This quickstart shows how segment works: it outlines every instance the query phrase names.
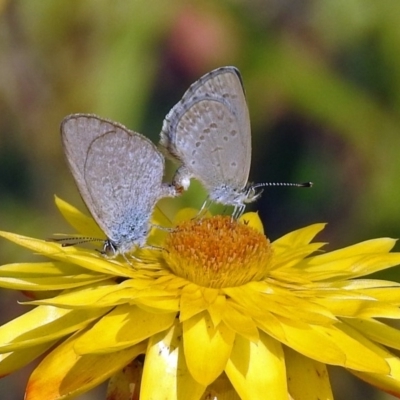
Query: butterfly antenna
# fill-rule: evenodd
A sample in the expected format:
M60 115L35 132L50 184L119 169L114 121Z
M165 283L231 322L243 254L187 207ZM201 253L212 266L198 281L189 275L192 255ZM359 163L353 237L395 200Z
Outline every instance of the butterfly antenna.
M265 187L277 186L300 187L304 187L309 188L313 186L313 183L311 182L297 183L277 182L279 183L270 182L268 183L261 183L253 185L252 184L252 188Z
M99 242L104 241L104 239L100 239L89 237L67 237L63 238L51 238L46 240L49 241L60 243L62 247L68 247L77 245L90 242Z

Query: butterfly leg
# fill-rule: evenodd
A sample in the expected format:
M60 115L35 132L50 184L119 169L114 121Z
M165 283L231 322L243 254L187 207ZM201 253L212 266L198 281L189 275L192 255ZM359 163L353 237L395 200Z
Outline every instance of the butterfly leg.
M236 205L234 208L234 210L232 216L233 219L238 219L244 213L245 209L245 205L243 204L239 205Z
M202 214L205 214L208 210L211 205L211 202L209 198L207 197L202 206L197 214L195 218L201 218Z
M166 227L159 225L155 224L151 224L151 227L157 229L167 232L173 232L175 228Z

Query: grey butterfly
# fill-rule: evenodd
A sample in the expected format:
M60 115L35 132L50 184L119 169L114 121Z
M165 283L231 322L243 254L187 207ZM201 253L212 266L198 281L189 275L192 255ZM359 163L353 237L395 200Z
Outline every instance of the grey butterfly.
M67 161L83 200L97 223L104 232L107 238L104 242L102 253L111 257L128 252L138 247L144 247L150 228L150 218L157 201L164 197L173 197L178 194L175 188L162 182L164 171L164 158L151 141L139 134L130 130L118 123L104 119L94 115L78 114L68 115L62 122L61 127L62 140Z
M262 191L257 189L264 186L311 186L311 183L298 184L284 183L276 183L249 184L248 180L251 162L251 136L250 119L240 72L234 67L228 66L216 69L203 76L189 87L181 99L171 110L165 118L160 136L160 146L173 158L181 164L173 179L173 183L178 190L185 190L189 187L191 178L195 178L201 182L208 192L211 201L234 207L233 216L237 217L242 214L247 204L253 202L259 198Z

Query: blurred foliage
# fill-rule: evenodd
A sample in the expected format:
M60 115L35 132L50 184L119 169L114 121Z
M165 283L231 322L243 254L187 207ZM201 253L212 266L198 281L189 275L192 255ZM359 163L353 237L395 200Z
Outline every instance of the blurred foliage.
M69 232L53 206L53 193L82 207L72 178L64 162L59 135L59 123L65 115L76 112L94 113L120 122L157 142L164 116L192 82L211 69L224 65L236 65L241 71L248 98L253 130L253 156L251 180L258 182L273 181L314 181L314 189L269 188L253 209L258 209L272 239L288 231L310 223L326 221L330 224L323 238L333 248L378 236L400 237L399 190L397 186L400 169L400 23L400 2L396 0L257 0L185 1L103 0L60 1L48 0L12 1L0 0L0 213L1 229L47 238L55 232ZM163 199L162 206L170 215L180 205L201 205L206 195L199 185L194 184L190 191L179 199ZM14 246L0 242L1 262L22 261L32 255L22 253ZM338 398L384 399L370 390L346 395L338 384ZM22 383L7 387L7 399L22 399ZM169 164L166 179L170 179L176 166ZM400 280L399 272L395 269L389 278ZM5 321L10 310L2 316Z

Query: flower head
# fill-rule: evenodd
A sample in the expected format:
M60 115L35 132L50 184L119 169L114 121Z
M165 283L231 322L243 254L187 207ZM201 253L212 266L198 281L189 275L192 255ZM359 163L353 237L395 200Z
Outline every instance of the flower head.
M238 223L229 216L216 216L211 218L199 219L190 219L179 224L173 233L166 239L164 259L174 274L200 286L211 288L218 288L240 286L254 280L258 281L267 276L272 253L269 240L260 232L242 223Z
M153 229L148 243L164 250L151 247L140 249L130 264L124 258L106 259L93 250L75 247L63 248L58 244L2 232L2 236L49 258L47 262L6 265L0 268L0 286L32 292L34 309L0 327L0 375L8 374L52 348L30 377L26 391L26 400L68 398L88 390L111 377L109 391L121 395L123 382L128 382L131 391L140 391L140 398L199 399L203 396L220 396L228 391L243 399L269 398L284 399L332 398L326 365L340 365L367 382L400 397L400 360L388 348L400 350L400 332L386 322L400 318L400 285L394 282L362 278L366 275L400 264L400 253L389 253L396 241L386 238L367 241L340 250L324 253L320 250L324 244L312 241L325 225L316 224L290 233L271 243L265 236L257 213L247 213L238 221L222 216L194 217L195 211L182 210L172 223L156 209L153 224L174 227L170 232ZM96 228L92 221L58 198L57 204L64 216L83 235L94 235Z

